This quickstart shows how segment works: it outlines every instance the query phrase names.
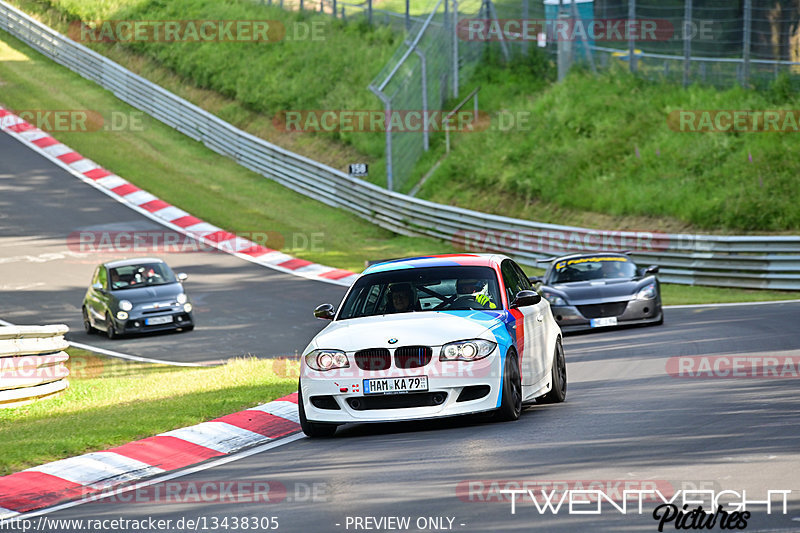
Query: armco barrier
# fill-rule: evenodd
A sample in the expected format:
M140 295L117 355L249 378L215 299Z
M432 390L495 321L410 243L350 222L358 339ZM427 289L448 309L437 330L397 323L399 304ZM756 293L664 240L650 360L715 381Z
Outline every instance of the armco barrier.
M628 246L621 233L546 224L487 214L426 201L386 190L276 146L239 129L51 29L0 0L0 27L48 57L109 90L122 100L246 167L291 189L331 206L346 209L382 227L402 234L427 236L451 242L475 251L500 251L527 263L569 250L632 249L634 257L641 262L661 266L661 280L675 283L800 290L800 236L725 236L680 234L630 233L630 238L644 237L645 245Z
M0 326L0 408L14 407L65 390L68 386L67 378L69 371L65 364L69 357L64 351L69 346L63 335L68 331L67 325L48 325L46 326Z

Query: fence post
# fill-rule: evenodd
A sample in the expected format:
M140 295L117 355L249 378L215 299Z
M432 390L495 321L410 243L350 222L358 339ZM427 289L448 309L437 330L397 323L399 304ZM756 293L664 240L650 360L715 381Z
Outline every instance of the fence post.
M410 0L406 0L405 3L405 27L407 32L410 31L411 24L410 21Z
M372 24L373 10L372 0L367 0L368 8L368 21L370 25Z
M528 0L522 0L522 16L523 22L527 20L529 16L529 7ZM528 52L528 43L527 39L525 35L523 35L521 46L521 51L523 56L527 56Z
M303 11L304 9L304 0L300 0L299 6L300 11Z
M628 38L629 64L630 71L635 73L637 70L637 59L635 55L635 31L630 31ZM636 0L629 0L629 12L628 14L629 28L635 28L636 8Z
M428 120L428 105L427 82L427 71L426 56L419 48L415 47L415 52L420 59L421 65L421 81L423 117L423 147L425 151L429 151L429 132L427 128Z
M746 87L749 83L750 71L750 59L751 35L752 0L744 0L744 24L743 47L743 66L742 85Z
M332 0L332 13L335 19L338 15L337 10L337 0Z
M453 4L452 23L452 51L453 55L452 59L453 73L453 97L457 99L459 92L459 57L457 29L458 23L458 0L452 0Z
M689 85L691 53L691 36L692 30L691 26L692 14L692 0L685 0L684 22L683 25L684 37L683 35L684 45L683 86L684 88Z
M558 82L563 81L571 67L572 57L572 44L570 39L557 38L557 54ZM566 12L559 12L558 19L560 24L568 24L568 19L569 17Z

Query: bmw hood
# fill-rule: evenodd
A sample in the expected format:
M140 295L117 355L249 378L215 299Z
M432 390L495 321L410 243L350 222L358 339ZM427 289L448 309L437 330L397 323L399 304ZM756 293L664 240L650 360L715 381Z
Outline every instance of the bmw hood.
M175 301L176 296L184 292L183 287L180 283L170 283L170 284L147 286L136 288L130 288L119 290L113 290L113 296L118 300L127 300L135 304L140 304L152 302Z
M454 341L478 338L495 339L489 330L502 322L503 311L445 311L439 312L427 311L399 314L383 315L335 321L319 333L311 342L304 353L314 349L337 349L350 352L362 349L384 347L388 348L413 345L438 346Z
M640 289L655 281L654 277L650 276L645 278L623 279L614 279L598 280L557 284L542 288L567 299L568 304L588 304L613 301L626 301L632 299Z

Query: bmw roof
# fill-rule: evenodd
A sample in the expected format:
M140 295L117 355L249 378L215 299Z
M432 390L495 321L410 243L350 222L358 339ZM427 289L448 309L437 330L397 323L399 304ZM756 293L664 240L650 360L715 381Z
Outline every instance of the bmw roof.
M506 256L494 254L465 254L450 254L414 257L401 259L390 260L374 264L365 269L363 274L413 268L456 266L493 266L501 262Z

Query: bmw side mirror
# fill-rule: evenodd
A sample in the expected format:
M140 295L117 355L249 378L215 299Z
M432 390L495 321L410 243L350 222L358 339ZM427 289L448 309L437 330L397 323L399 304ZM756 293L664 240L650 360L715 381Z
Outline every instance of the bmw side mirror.
M335 313L335 307L331 304L322 304L317 307L314 311L314 316L319 319L333 320Z
M187 279L188 279L188 274L184 273L178 273L176 277L178 281L182 283L183 282Z
M516 308L534 305L538 304L541 300L541 296L538 292L530 290L522 290L517 293L515 297L510 306L512 308Z
M645 275L655 274L659 272L659 266L655 265L650 265L652 266L647 267L644 272Z

